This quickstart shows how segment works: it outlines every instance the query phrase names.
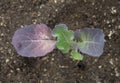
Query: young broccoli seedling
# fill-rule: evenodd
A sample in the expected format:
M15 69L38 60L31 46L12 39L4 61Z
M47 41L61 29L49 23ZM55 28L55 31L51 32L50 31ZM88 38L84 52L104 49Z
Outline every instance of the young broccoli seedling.
M64 53L69 53L70 51L71 57L75 60L83 60L83 55L80 54L79 51L83 53L87 54L91 56L98 57L101 55L102 55L104 46L104 34L100 29L90 28L86 28L78 30L77 29L74 33L72 30L68 30L68 27L64 24L60 24L56 25L52 32L51 29L44 24L31 24L33 25L28 25L22 28L17 30L14 35L12 39L12 43L15 48L19 54L25 57L40 57L44 56L48 53L50 52L56 47Z

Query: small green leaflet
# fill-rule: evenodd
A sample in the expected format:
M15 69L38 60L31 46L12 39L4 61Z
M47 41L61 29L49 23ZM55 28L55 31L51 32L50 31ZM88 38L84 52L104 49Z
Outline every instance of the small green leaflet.
M72 46L74 42L73 40L74 36L73 31L72 30L68 30L67 26L64 24L58 24L58 26L57 24L53 30L53 34L57 37L57 40L56 45L58 49L59 49L64 53L68 53Z
M72 58L76 60L83 60L83 55L82 55L76 51L74 50L72 50L71 53Z

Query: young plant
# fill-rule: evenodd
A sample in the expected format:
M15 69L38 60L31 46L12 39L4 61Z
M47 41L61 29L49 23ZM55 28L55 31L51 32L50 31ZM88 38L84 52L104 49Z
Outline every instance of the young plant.
M104 36L103 32L99 29L93 29L87 28L79 30L76 30L74 33L72 30L68 30L68 27L64 24L60 24L56 25L52 32L51 31L49 27L48 27L44 24L40 24L35 25L29 25L17 30L14 35L12 40L12 44L13 44L18 53L19 54L26 57L39 57L44 56L48 53L52 51L55 47L55 46L64 53L68 53L70 52L72 58L76 60L83 60L83 55L80 54L79 51L83 53L87 54L91 56L98 57L103 53L104 41Z
M57 40L56 44L57 48L63 52L63 53L67 53L71 51L69 50L72 50L70 54L72 55L72 59L73 58L76 60L82 60L83 58L83 56L81 54L80 55L76 49L78 48L71 49L74 47L75 47L74 44L75 43L74 40L74 32L72 30L68 30L68 27L64 24L58 24L58 26L57 24L53 30L53 33L56 38L57 36Z

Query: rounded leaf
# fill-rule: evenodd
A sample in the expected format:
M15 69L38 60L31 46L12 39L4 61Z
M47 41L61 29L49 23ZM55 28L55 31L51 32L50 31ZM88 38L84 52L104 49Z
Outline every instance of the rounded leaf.
M75 37L75 39L77 42L78 47L81 52L92 56L98 57L103 53L104 43L104 33L99 29L94 29L96 28L92 29L90 28L86 28L84 29L83 29L75 31L74 35Z
M52 36L50 28L48 27L44 24L31 24L33 25L28 25L24 27L17 30L14 35L12 39L12 43L15 48L17 51L17 53L25 57L38 57L45 56L46 54L50 52L55 48L55 44L56 42Z

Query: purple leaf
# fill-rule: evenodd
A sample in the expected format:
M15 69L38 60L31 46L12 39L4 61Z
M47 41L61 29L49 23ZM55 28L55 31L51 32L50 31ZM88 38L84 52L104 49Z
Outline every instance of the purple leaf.
M93 28L95 29L93 29L87 28L83 29L75 31L74 35L76 40L79 42L77 43L78 45L79 50L83 53L87 54L91 56L98 57L103 53L104 41L104 33L99 29L97 29Z
M31 24L33 25L28 25L24 27L17 30L14 35L12 39L12 43L15 48L18 51L16 52L22 56L27 57L39 57L44 56L48 53L52 51L55 47L55 44L56 42L52 36L50 28L48 27L44 24Z

